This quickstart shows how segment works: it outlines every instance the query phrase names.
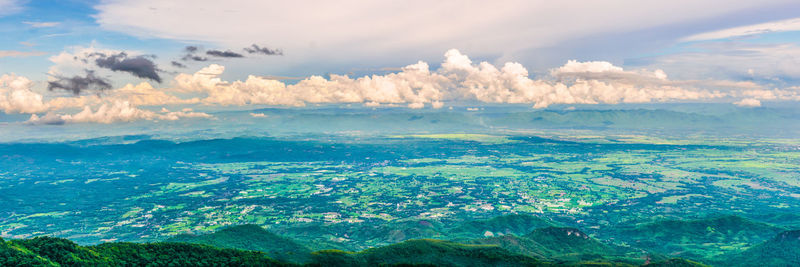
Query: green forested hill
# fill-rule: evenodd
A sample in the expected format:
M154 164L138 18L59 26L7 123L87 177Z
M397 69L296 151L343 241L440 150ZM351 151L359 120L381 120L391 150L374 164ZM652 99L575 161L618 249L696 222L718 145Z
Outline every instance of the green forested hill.
M305 246L291 239L274 234L257 225L238 225L240 226L229 227L213 233L198 235L179 235L167 240L167 242L180 242L210 245L216 247L258 251L265 252L268 256L277 260L299 263L306 263L310 258L311 250Z
M0 238L0 266L42 266L55 265L52 261L37 254L22 246L17 245L11 242L7 242Z
M468 242L473 244L496 245L509 251L561 264L572 263L597 263L602 262L610 264L635 265L644 263L643 253L633 253L609 246L600 242L575 228L550 226L536 229L523 236L507 235L473 240Z
M314 252L314 263L324 266L362 266L395 265L403 264L410 265L457 266L547 266L551 264L526 256L510 252L497 246L487 245L469 245L439 240L421 239L419 240L412 240L388 246L370 249L355 253L336 250L330 250Z
M548 248L550 255L569 254L598 254L603 255L613 253L612 249L577 229L568 227L547 227L537 229L526 235L524 237L528 239L544 245Z
M0 266L285 266L289 264L278 262L267 257L264 253L231 249L224 249L204 245L180 243L108 243L95 246L80 246L73 242L65 239L48 237L38 237L32 239L4 241L0 246Z
M179 235L164 242L148 243L115 242L84 247L66 239L49 237L9 240L0 239L0 266L297 266L368 266L393 265L472 266L635 266L644 264L648 266L706 266L691 260L696 260L716 266L800 266L800 230L783 232L757 245L748 245L749 249L709 257L682 259L673 255L667 256L638 248L603 243L576 228L549 226L541 227L519 236L513 233L542 222L530 218L514 216L485 221L487 226L470 223L455 226L450 229L460 229L461 234L495 230L499 235L460 242L431 239L415 239L353 252L338 250L322 250L313 252L306 246L292 239L280 236L256 225L243 225L226 228L213 233L198 235ZM660 224L667 229L649 232L655 234L672 231L678 236L696 235L697 240L720 237L714 232L702 235L695 229L704 225L709 228L726 229L725 233L755 236L771 231L773 227L735 217L720 217L707 220L698 220L680 223L672 222ZM654 240L672 240L656 234ZM652 229L653 223L643 229Z
M705 267L709 265L707 265L693 261L682 259L668 259L670 260L661 261L648 264L647 264L643 266L650 267Z
M737 216L728 215L694 220L662 220L639 225L623 230L616 234L616 238L628 241L631 246L651 251L692 258L714 257L741 247L745 247L760 243L785 229L772 225Z
M727 260L726 264L732 266L800 266L800 230L794 230L780 233L771 239L750 248L740 253L734 254Z
M509 215L499 216L487 220L467 221L448 231L448 236L451 239L470 239L481 238L489 236L512 235L520 236L529 233L536 229L554 225L550 221L536 216L524 214L511 214Z

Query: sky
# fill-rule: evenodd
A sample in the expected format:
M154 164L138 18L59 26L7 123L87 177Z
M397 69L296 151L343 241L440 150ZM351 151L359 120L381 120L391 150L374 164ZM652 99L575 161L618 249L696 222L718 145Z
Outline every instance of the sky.
M291 108L343 104L378 108L441 109L464 103L526 105L535 110L559 104L574 105L680 102L705 103L728 103L744 108L756 108L774 102L800 101L800 12L800 2L779 0L747 1L698 0L648 1L624 0L600 1L307 1L103 0L0 0L0 118L0 122L32 125L101 124L214 118L210 111L251 109L267 106Z

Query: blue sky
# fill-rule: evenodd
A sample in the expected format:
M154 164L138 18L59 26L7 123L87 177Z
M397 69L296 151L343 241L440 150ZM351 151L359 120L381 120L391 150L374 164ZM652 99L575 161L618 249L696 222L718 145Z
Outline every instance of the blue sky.
M736 103L742 106L760 106L762 102L799 100L800 71L800 21L795 11L800 9L797 1L671 1L644 3L640 1L500 1L343 1L334 3L323 1L284 2L272 1L126 1L42 1L0 0L0 75L6 75L0 87L0 112L47 116L59 123L88 108L86 115L96 115L104 106L151 112L136 119L146 119L168 114L152 110L180 105L202 110L253 105L303 106L311 104L358 104L370 106L407 106L411 108L441 108L458 101L525 104L539 109L553 104L634 103L683 101ZM74 81L92 81L82 87ZM193 52L186 52L189 45L198 48ZM100 122L89 118L75 121ZM254 52L253 44L264 50Z

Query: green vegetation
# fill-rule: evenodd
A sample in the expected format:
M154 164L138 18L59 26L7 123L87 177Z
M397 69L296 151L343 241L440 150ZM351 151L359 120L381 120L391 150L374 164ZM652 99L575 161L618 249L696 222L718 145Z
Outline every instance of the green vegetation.
M706 267L707 265L693 261L689 260L681 259L670 259L668 260L651 263L645 265L643 266L650 267Z
M682 258L668 258L652 251L604 244L576 228L548 226L533 229L530 233L520 236L510 233L459 242L431 239L415 239L355 252L330 249L313 252L300 242L274 234L256 225L242 225L222 229L214 233L201 235L182 235L171 238L167 242L145 243L115 242L91 246L81 246L66 239L47 237L0 241L0 266L291 266L295 265L318 266L374 266L397 265L464 266L707 266L698 262ZM744 266L795 266L800 264L800 230L783 232L762 243L742 251L732 251L726 254L704 259L703 262L715 265ZM509 229L524 229L535 224L550 225L547 221L535 217L519 216L503 216L497 218L469 222L452 228L463 237L463 233L503 227ZM720 226L736 223L755 224L732 216L711 219L661 223L667 228L688 232L701 221ZM741 226L756 231L752 226Z
M625 229L617 237L629 241L630 245L652 251L697 259L703 258L712 259L726 252L739 250L766 240L782 230L782 228L736 216L730 215L703 219L691 220L661 220L636 226L631 229Z
M422 239L407 241L397 244L371 249L356 253L351 253L339 251L321 251L313 253L314 262L324 266L366 266L389 265L421 265L444 266L540 266L546 264L533 258L509 252L496 246L468 245L438 240Z
M362 251L417 239L435 239L468 244L492 244L544 262L598 262L626 264L664 261L674 257L712 264L732 254L745 251L788 229L800 229L800 164L800 142L794 139L715 138L655 136L627 133L623 136L588 130L565 130L538 134L511 132L473 135L432 132L428 135L395 137L335 135L276 138L241 138L176 142L154 140L117 144L74 142L43 144L0 144L0 235L7 240L22 240L47 235L68 239L83 245L122 242L158 242L169 240L264 252L264 256L286 262L310 262L312 250ZM533 238L527 235L547 229L571 229L591 238L586 245L559 235ZM53 261L14 241L7 241L5 252L32 261ZM241 239L240 232L254 231L256 225L269 230L257 236ZM93 259L81 249L70 252L80 259ZM249 224L252 230L238 230L232 226ZM612 120L615 112L594 119ZM548 117L563 118L562 114L546 112Z
M538 228L523 236L508 235L472 240L471 244L496 245L509 251L546 260L560 264L600 264L639 265L645 262L640 258L642 254L632 250L621 248L613 248L594 239L577 229L566 227L550 227Z
M71 241L65 239L46 237L38 237L33 239L8 241L0 244L0 265L5 266L284 266L288 264L278 262L266 257L263 253L229 249L223 249L202 245L175 243L109 243L88 247L80 246Z
M512 214L492 218L487 220L468 221L449 231L449 235L450 239L473 239L493 236L512 235L520 236L531 232L536 229L550 226L553 224L551 221L535 216L524 214Z
M7 242L0 238L0 266L39 266L56 265L52 261L37 254L22 246L17 245L11 242Z
M545 244L548 250L544 254L551 257L567 255L568 254L592 254L603 255L614 254L612 249L592 238L578 229L567 227L547 227L534 230L523 237L535 241L540 244Z
M180 242L202 244L223 248L230 248L265 252L270 257L277 260L298 263L304 263L310 261L311 250L291 239L279 236L268 231L261 227L254 225L241 225L239 226L229 227L209 234L197 235L190 235L184 234L173 237L166 240L168 242Z
M725 263L730 266L800 266L800 230L793 230L780 233L771 239L748 249L740 253L733 253Z

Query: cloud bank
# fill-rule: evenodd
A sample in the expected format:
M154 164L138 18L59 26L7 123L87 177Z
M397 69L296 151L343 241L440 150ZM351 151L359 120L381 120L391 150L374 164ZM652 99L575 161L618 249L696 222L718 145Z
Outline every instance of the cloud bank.
M33 124L92 123L128 122L138 120L175 120L183 118L212 118L209 114L187 110L172 112L162 108L168 105L236 106L263 105L301 106L319 104L360 104L371 107L386 106L405 106L413 109L429 107L441 108L450 103L464 102L526 104L536 108L544 108L554 104L592 104L641 103L683 101L730 101L739 106L760 106L762 100L800 100L800 88L765 89L751 82L736 82L721 80L671 80L663 70L625 69L604 61L582 62L571 60L540 78L531 78L527 69L518 63L510 62L497 66L487 62L474 62L456 49L447 51L439 68L431 69L428 63L421 61L401 68L393 73L352 78L346 75L311 76L291 85L269 77L251 75L246 80L228 81L221 79L226 67L214 63L193 73L179 73L167 88L155 88L150 83L128 84L120 88L100 90L95 94L47 97L31 90L33 83L24 77L4 74L0 84L0 109L7 113L33 113L29 122ZM66 78L57 88L84 90L94 85L83 77ZM138 107L160 107L161 113ZM81 109L78 113L70 114L60 110ZM86 76L96 78L90 70Z
M198 112L194 112L190 109L174 112L164 109L159 113L147 110L137 108L127 101L114 101L109 103L103 104L95 110L87 106L80 112L75 114L65 114L47 113L43 118L33 113L28 121L31 124L49 124L54 125L69 123L99 123L108 124L118 122L130 122L140 120L168 120L172 121L184 118L212 118L209 114Z
M635 103L709 99L723 97L723 93L693 87L685 88L669 81L664 71L644 72L630 72L606 62L581 62L571 61L551 72L555 78L573 77L569 82L531 79L527 70L521 64L510 62L499 68L487 62L475 63L457 50L449 50L445 55L445 59L438 70L431 70L428 64L423 61L404 67L397 73L350 78L346 75L330 75L330 80L319 76L313 76L290 85L278 81L250 75L245 81L226 82L219 78L225 70L223 66L213 64L193 74L179 74L175 79L177 90L206 94L199 102L210 105L244 105L255 104L301 106L309 104L338 103L362 103L372 106L401 104L413 108L431 107L439 108L447 101L475 101L489 103L531 104L538 109L554 104Z

